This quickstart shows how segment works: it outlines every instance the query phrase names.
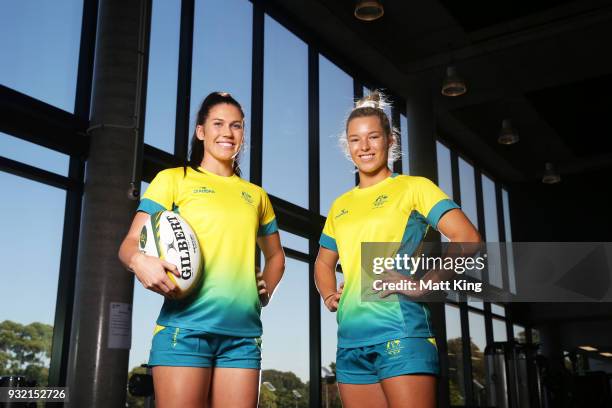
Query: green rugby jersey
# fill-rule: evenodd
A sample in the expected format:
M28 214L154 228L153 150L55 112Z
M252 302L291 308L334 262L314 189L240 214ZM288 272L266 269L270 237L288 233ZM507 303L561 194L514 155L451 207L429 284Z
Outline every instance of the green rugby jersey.
M422 241L429 226L435 227L444 213L458 207L442 190L426 178L394 174L380 182L367 188L355 188L337 198L330 209L319 243L323 247L338 252L344 275L345 284L337 312L338 330L338 347L361 347L403 337L433 337L430 321L430 312L425 304L412 301L403 296L391 295L397 297L399 301L361 301L361 242L390 242L401 243L401 248L411 248L409 256Z
M202 286L198 292L184 300L165 299L156 324L242 337L259 337L262 333L260 314L261 307L255 277L255 253L257 236L272 234L278 230L273 209L267 194L261 187L246 181L237 176L223 177L200 168L196 171L188 167L185 176L183 167L160 171L144 194L138 209L150 214L163 210L173 210L181 215L191 226L198 238L204 259L204 274Z

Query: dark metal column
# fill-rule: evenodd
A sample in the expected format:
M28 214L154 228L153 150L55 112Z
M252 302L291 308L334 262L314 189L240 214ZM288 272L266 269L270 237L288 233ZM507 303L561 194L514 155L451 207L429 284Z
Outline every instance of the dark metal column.
M321 390L321 300L314 279L314 261L319 249L318 238L319 230L317 221L320 213L320 192L319 111L319 68L318 51L312 46L308 47L308 88L309 156L309 210L313 215L311 224L316 233L311 235L309 241L309 254L311 259L309 263L309 327L310 339L309 343L310 357L310 380L309 395L311 407L320 407L322 401Z
M194 0L183 0L181 6L180 40L179 43L179 60L177 86L177 100L174 155L183 158L187 161L189 139L191 95L191 86L193 39L194 25L194 13L195 7Z
M408 130L409 138L408 142L409 164L409 174L426 177L437 183L437 162L435 128L435 116L433 106L432 90L430 84L430 73L425 73L422 77L415 79L411 85L410 97L406 101L406 113L408 120ZM445 312L444 303L438 302L429 304L432 320L440 357L440 375L438 383L438 406L443 407L449 406L448 362L446 348ZM439 234L430 232L427 237L427 241L440 240Z
M251 114L250 181L253 183L261 186L262 182L263 130L263 109L264 87L263 81L264 77L264 24L265 22L263 4L263 0L253 0L253 23L252 46L252 79L251 102Z
M150 24L150 0L127 2L119 0L101 0L98 15L98 31L94 71L90 134L90 149L86 172L77 267L67 379L70 395L69 407L117 407L125 405L130 337L133 276L122 268L117 258L118 249L131 221L137 201L128 199L128 189L131 181L135 141L140 120L138 113L142 106L142 90L145 84L141 81L146 50L142 39L147 37ZM111 304L122 311L126 313L111 313Z

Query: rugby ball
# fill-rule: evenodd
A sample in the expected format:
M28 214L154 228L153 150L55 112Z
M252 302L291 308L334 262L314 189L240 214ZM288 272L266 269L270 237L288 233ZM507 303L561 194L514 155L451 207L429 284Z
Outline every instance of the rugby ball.
M179 215L171 211L161 211L151 215L149 219L142 228L139 241L139 248L147 255L154 256L176 265L181 276L180 278L168 271L168 276L178 287L177 298L183 298L189 295L199 284L203 274L203 258L197 236L187 222Z

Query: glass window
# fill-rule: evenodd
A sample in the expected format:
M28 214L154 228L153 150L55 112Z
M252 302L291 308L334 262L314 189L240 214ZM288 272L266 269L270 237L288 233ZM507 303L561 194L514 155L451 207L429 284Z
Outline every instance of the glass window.
M436 143L437 157L437 164L438 186L452 199L454 194L453 189L452 180L452 176L451 159L450 150L446 146L441 143L437 141Z
M210 93L216 91L229 92L241 105L245 114L245 141L240 157L240 167L243 179L249 180L250 168L250 154L249 143L250 139L251 101L252 29L252 3L244 0L228 0L224 1L202 0L195 3L192 78L190 116L190 136L194 132L197 113L204 98ZM231 17L231 29L222 22Z
M533 344L537 344L540 343L540 334L539 330L535 329L531 329L532 337L532 342Z
M505 317L505 308L506 307L491 303L491 309L492 313L496 314L500 316Z
M153 0L152 5L149 59L148 73L145 124L145 143L170 153L174 153L176 117L178 66L181 4L177 2L158 0Z
M59 274L66 194L65 190L49 186L0 171L0 185L11 194L11 200L2 200L2 212L11 216L3 217L2 230L11 234L0 234L0 246L11 255L3 258L3 267L5 274L10 272L10 284L5 277L5 285L0 298L0 336L3 340L0 345L0 352L2 356L0 364L0 375L24 375L30 380L36 380L39 386L47 385ZM33 351L21 359L15 355L22 346L31 347ZM25 333L34 334L31 338Z
M507 341L507 334L505 321L501 320L502 319L493 318L492 321L494 341L497 342L503 342Z
M69 112L74 112L83 7L83 1L64 0L52 1L37 0L39 1L3 1L0 16L0 48L4 62L0 65L0 83L8 87Z
M499 235L497 211L497 206L495 184L492 180L483 174L481 178L482 182L483 200L485 227L485 241L488 243L499 243ZM502 279L501 260L501 256L498 245L494 244L487 246L489 282L493 285L501 288L503 284Z
M262 339L262 381L269 381L276 389L273 395L261 394L264 400L259 402L262 406L266 406L266 402L270 402L269 398L275 400L278 406L294 406L293 389L300 393L299 406L308 407L309 355L309 330L308 285L309 271L308 264L287 257L285 273L269 305L262 309L263 334ZM292 384L290 388L286 388L288 384Z
M451 405L457 406L461 406L465 405L465 390L463 370L464 365L462 339L460 312L458 307L447 304L445 306L445 313L449 370L448 374L449 378L450 400Z
M502 199L504 216L505 238L506 243L511 243L512 239L510 216L508 192L504 189L502 189ZM509 244L506 247L508 263L508 275L510 287L510 291L513 293L516 293L516 283L515 274L513 253L512 246Z
M460 192L461 204L463 211L474 225L478 228L477 208L476 203L475 178L474 170L471 164L470 164L460 157L459 162Z
M515 341L519 343L526 343L526 332L525 327L520 325L514 324L513 327L513 336Z
M400 116L400 132L402 156L402 173L408 175L410 174L409 169L409 149L408 124L407 117L402 113Z
M281 242L282 246L296 250L306 254L310 253L309 252L309 243L308 239L298 235L293 234L281 229L279 230Z
M467 301L468 306L469 306L482 310L484 310L484 306L483 301L477 298L471 297L468 296L468 303Z
M330 374L326 370L330 372L335 376L336 353L337 343L337 314L329 311L321 298L321 348L322 386L322 406L327 407L342 407L341 402L336 382L329 378ZM336 277L337 285L340 285L344 280L343 274L336 272Z
M344 135L345 127L345 121L350 110L353 106L353 79L324 57L319 55L319 91L320 155L320 210L322 215L327 215L333 201L340 195L354 187L355 183L354 165L341 148L339 138Z
M469 327L471 343L472 377L473 385L472 383L474 398L477 406L482 406L486 405L486 380L485 367L484 352L486 345L486 339L484 323L484 316L479 313L469 311Z
M307 45L273 19L266 15L265 20L264 63L264 114L263 137L263 186L270 193L305 208L308 207L308 57Z
M0 132L0 149L1 155L9 159L17 161L45 170L66 176L68 175L69 165L69 156L55 151Z
M479 228L477 214L475 180L475 175L473 167L463 159L459 157L460 198L462 210L477 229ZM478 279L482 279L482 271L475 268L466 272L468 275Z
M452 200L453 196L452 174L450 150L440 142L436 141L437 161L437 165L438 185ZM443 242L449 242L448 238L441 233L441 238Z

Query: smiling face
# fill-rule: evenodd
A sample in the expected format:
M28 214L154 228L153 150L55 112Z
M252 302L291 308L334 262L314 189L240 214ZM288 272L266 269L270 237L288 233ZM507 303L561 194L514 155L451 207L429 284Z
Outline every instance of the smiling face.
M348 147L352 160L355 164L360 172L366 174L374 174L380 171L382 168L387 166L388 155L391 139L384 131L380 119L376 116L363 116L351 119L347 127L347 137Z
M206 161L212 159L219 162L232 162L240 150L244 137L244 119L240 111L236 106L226 103L220 103L211 108L203 124L196 127L196 135L198 139L203 141L205 146L204 159Z

